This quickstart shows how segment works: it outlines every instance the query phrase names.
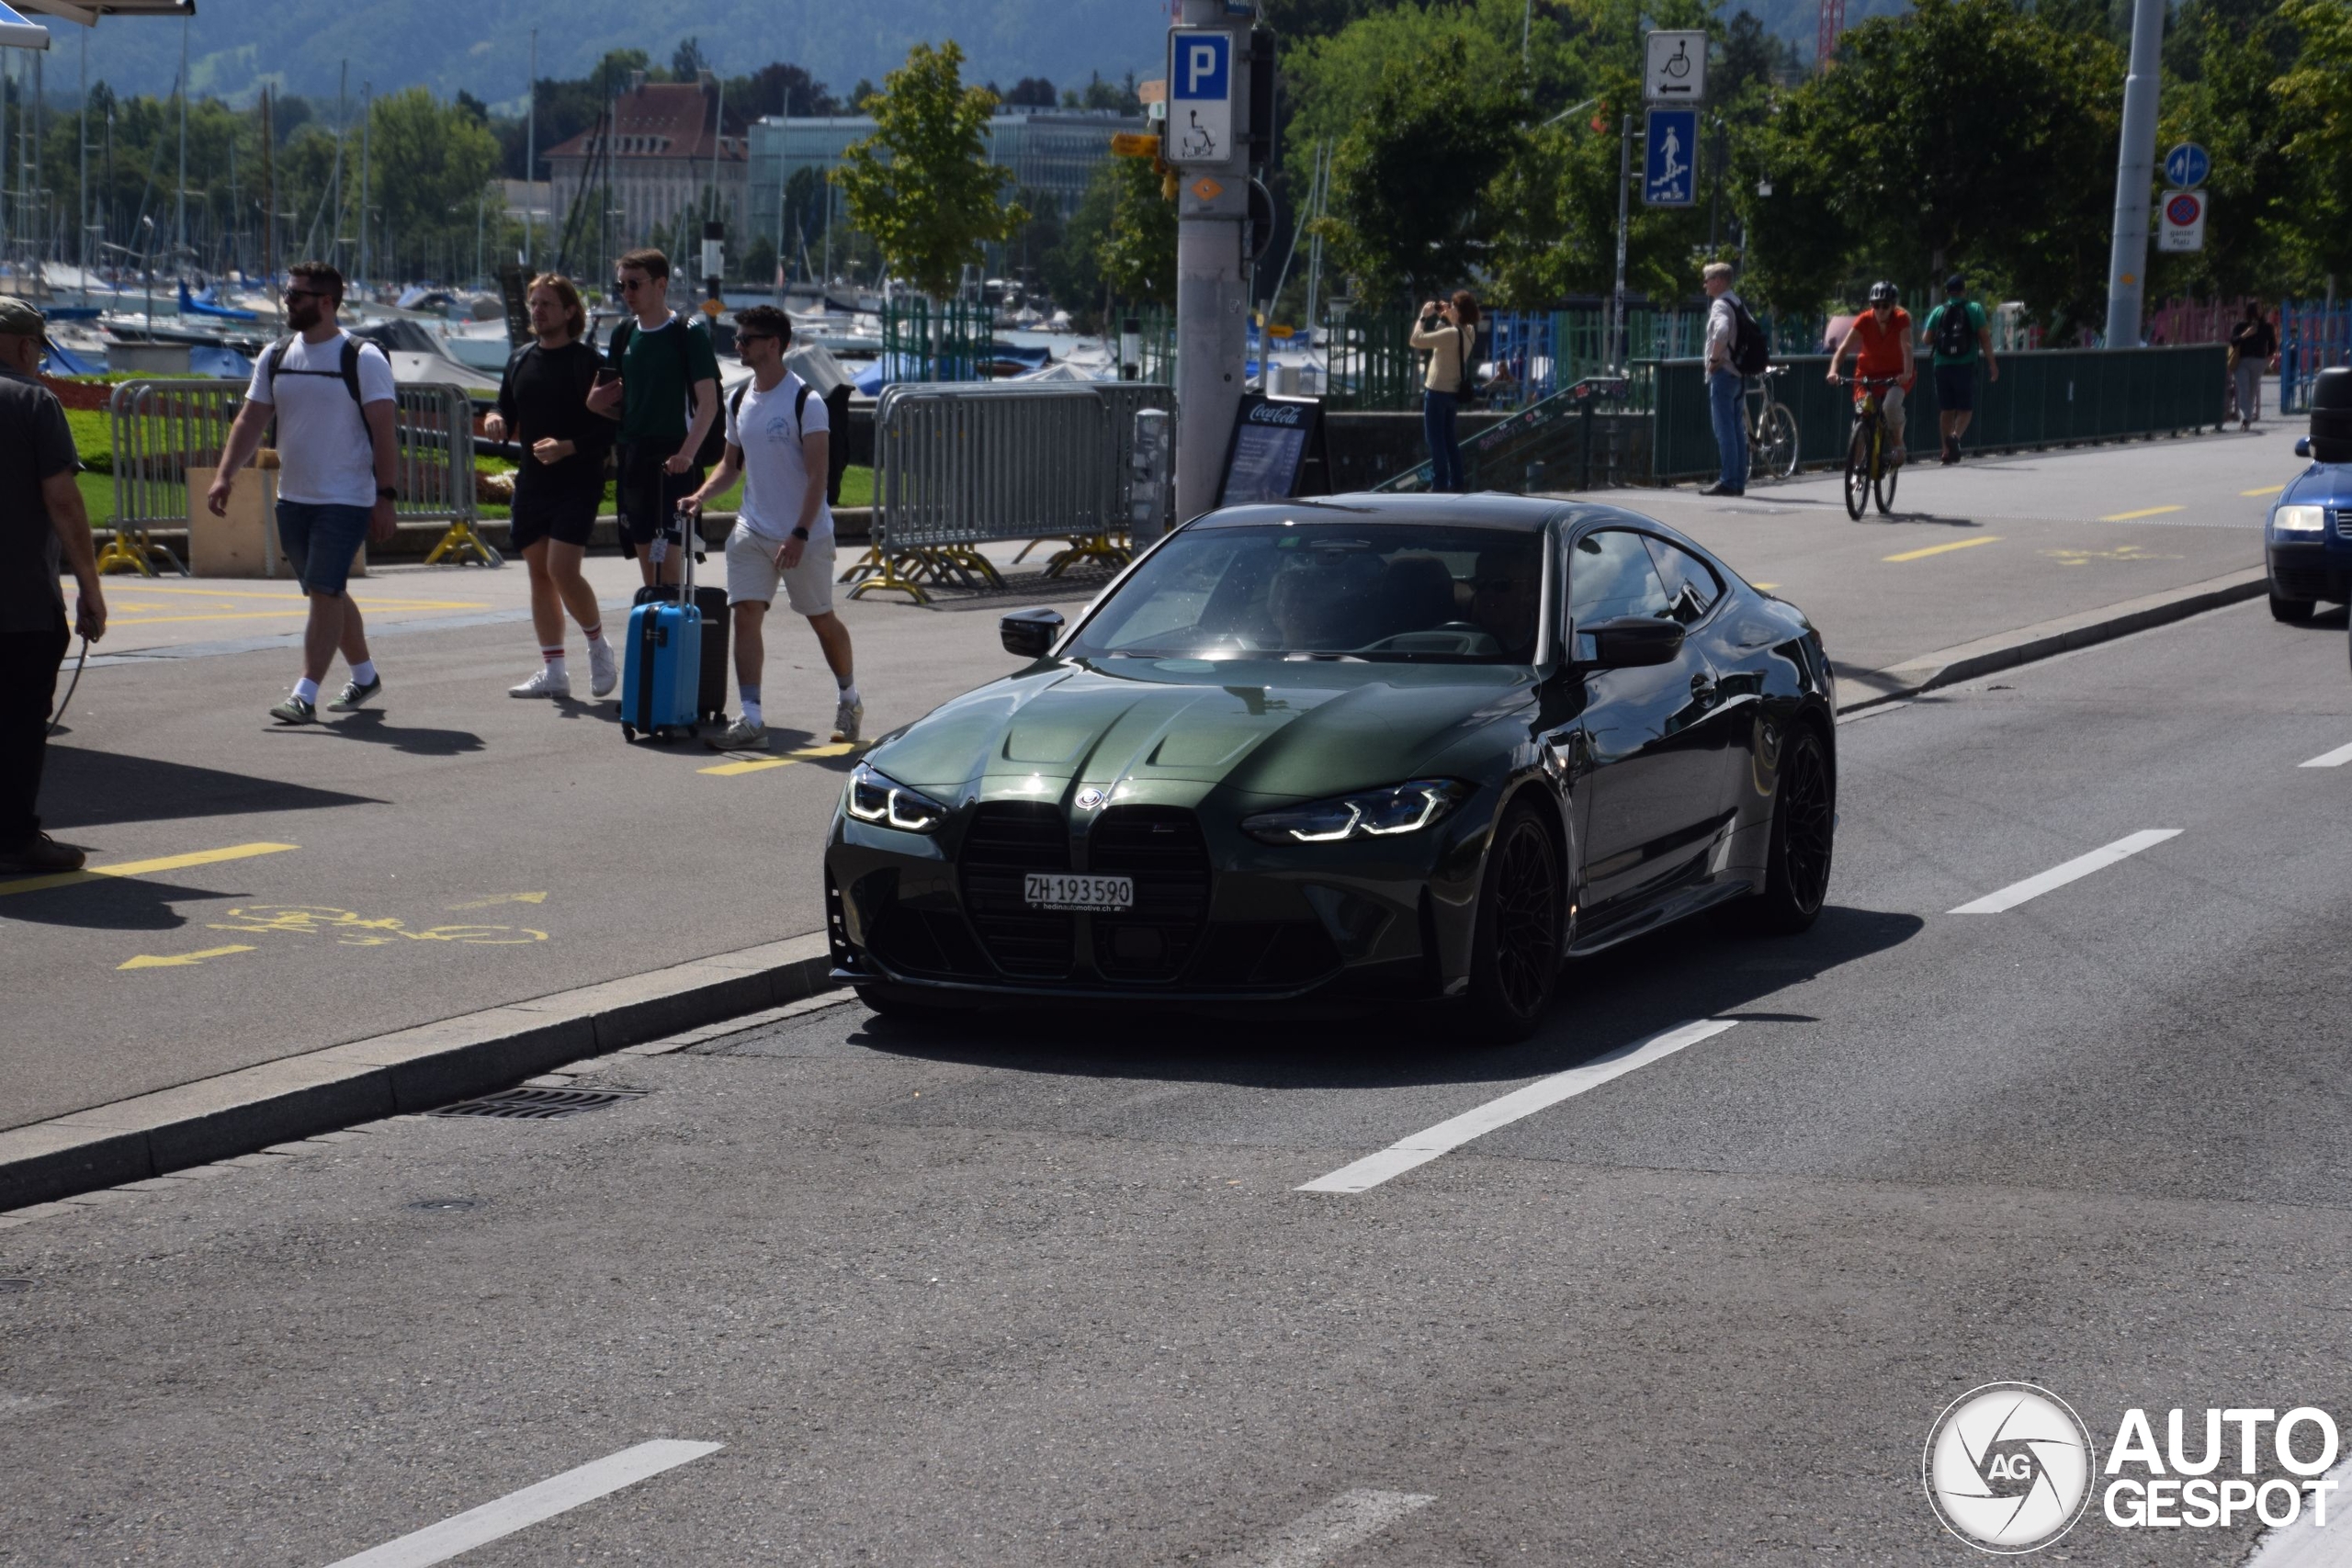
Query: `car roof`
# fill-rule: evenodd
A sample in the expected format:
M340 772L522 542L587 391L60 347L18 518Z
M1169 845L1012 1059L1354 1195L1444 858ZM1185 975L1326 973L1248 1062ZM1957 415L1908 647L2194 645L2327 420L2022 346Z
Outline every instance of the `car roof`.
M1679 530L1653 517L1621 507L1589 502L1490 491L1469 494L1362 492L1238 505L1204 514L1186 526L1195 528L1279 525L1283 522L1437 524L1533 532L1557 522L1580 526L1591 523L1634 526L1664 536L1713 560L1713 554Z

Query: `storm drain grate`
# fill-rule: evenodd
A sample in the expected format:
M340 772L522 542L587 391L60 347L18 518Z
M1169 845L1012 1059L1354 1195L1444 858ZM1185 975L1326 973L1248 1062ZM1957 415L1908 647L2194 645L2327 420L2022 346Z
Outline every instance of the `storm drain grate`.
M444 1117L481 1117L531 1120L559 1119L644 1097L642 1091L535 1088L518 1088L435 1109L427 1114Z

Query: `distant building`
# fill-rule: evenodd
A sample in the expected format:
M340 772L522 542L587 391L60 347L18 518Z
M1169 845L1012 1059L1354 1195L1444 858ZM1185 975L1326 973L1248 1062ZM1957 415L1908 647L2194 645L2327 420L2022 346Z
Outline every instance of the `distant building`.
M570 223L583 185L611 188L615 244L625 247L645 243L657 228L668 228L687 209L699 212L706 190L716 185L721 213L733 228L745 213L746 175L749 160L744 122L730 112L719 125L719 92L714 77L707 72L696 83L649 84L639 73L632 78L629 91L615 98L611 127L594 126L548 152L551 224L559 233ZM594 250L601 213L582 213L579 249ZM673 257L673 263L689 265L686 258Z
M1078 207L1097 166L1109 157L1112 135L1148 130L1146 120L1107 110L1035 109L1001 106L989 126L989 161L1012 171L1011 194L1035 192L1066 218ZM843 210L828 177L849 146L872 135L877 127L872 116L766 117L749 128L748 232L777 242L784 194L797 174L807 170L812 178L805 183L840 220ZM790 250L793 236L785 233L778 250ZM821 228L821 221L803 220L806 227Z

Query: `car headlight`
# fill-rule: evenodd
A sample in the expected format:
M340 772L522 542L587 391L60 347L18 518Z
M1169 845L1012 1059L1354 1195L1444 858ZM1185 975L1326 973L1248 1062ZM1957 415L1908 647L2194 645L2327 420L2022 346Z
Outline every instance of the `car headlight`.
M843 798L843 807L853 818L908 831L926 833L933 831L948 818L949 807L888 777L862 761L853 770Z
M2321 533L2325 529L2325 510L2319 505L2279 505L2272 513L2270 521L2273 530L2283 533Z
M1473 785L1456 780L1425 779L1274 810L1245 818L1242 830L1263 842L1279 844L1338 841L1364 837L1383 837L1412 833L1439 822L1473 792Z

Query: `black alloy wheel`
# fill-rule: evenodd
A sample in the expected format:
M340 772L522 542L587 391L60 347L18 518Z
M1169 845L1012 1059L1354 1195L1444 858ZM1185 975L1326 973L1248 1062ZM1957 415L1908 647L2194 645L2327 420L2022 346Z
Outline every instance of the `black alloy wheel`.
M1504 1043L1524 1039L1539 1026L1554 995L1560 961L1563 901L1560 857L1535 808L1522 803L1507 810L1490 847L1478 904L1468 999L1480 1035Z
M1768 852L1766 886L1747 902L1751 927L1767 934L1795 934L1812 927L1824 905L1834 855L1835 787L1827 750L1818 734L1810 726L1798 728L1791 736L1781 761Z
M2274 588L2268 594L2269 612L2274 620L2289 624L2303 624L2312 620L2318 607L2314 600L2282 597Z
M1900 468L1888 461L1883 451L1881 457L1880 470L1875 481L1875 496L1877 511L1883 515L1890 513L1900 471Z
M1845 505L1850 518L1857 521L1861 519L1869 499L1871 484L1871 426L1866 420L1857 423L1846 461L1844 478Z

